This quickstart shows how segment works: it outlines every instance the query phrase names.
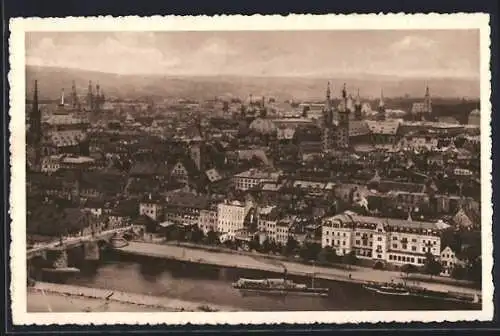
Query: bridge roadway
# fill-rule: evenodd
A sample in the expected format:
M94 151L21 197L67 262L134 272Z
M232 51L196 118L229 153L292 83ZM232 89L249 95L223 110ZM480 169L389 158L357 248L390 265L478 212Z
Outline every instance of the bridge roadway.
M85 242L94 240L98 241L103 239L107 240L111 238L114 234L126 232L132 228L132 226L128 226L109 230L102 231L93 235L80 236L72 237L67 237L63 239L63 247L70 247L77 246ZM36 256L43 255L47 249L57 248L61 246L60 239L47 243L38 244L32 248L27 250L27 258L28 260Z

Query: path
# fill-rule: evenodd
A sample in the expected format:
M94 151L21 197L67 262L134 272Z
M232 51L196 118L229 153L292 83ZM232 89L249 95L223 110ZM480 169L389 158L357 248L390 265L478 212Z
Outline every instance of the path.
M228 267L252 269L276 272L283 272L284 269L282 265L286 267L289 274L310 276L314 273L317 278L350 282L360 282L364 283L372 281L379 282L391 282L391 280L398 282L402 281L400 272L387 271L358 267L354 267L349 271L339 269L307 265L285 261L265 259L266 258L237 254L231 254L223 252L214 252L198 249L192 249L184 247L136 242L130 242L129 245L119 250L125 253L149 256L151 257L166 258ZM434 291L445 292L452 291L480 295L481 291L476 289L467 288L444 284L419 281L418 286ZM348 278L350 273L353 278Z

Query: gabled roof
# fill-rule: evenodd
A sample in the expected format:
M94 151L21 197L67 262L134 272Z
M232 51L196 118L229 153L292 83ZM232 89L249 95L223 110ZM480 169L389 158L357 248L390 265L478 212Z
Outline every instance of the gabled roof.
M210 182L216 182L221 180L222 178L222 177L219 173L215 168L213 168L206 171L205 174Z

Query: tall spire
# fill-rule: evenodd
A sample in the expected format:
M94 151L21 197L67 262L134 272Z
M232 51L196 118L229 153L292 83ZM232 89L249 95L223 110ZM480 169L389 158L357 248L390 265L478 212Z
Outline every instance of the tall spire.
M63 106L64 106L65 102L65 92L63 87L61 90L61 92L60 105Z
M76 90L76 85L74 80L72 83L71 100L72 107L75 108L78 106L78 96Z
M430 94L429 87L427 84L426 89L424 101L425 106L427 114L432 112L432 104Z
M93 91L92 82L93 81L89 80L88 88L87 99L88 108L91 110L93 110L94 106L94 102L93 101L94 97L93 96Z
M330 102L331 96L330 81L328 81L327 84L326 96L327 102Z
M342 92L342 98L345 100L347 98L347 94L346 85L344 82Z
M357 94L355 104L357 106L361 105L360 92L359 87L357 90Z
M379 103L379 107L384 107L385 105L384 100L383 89L381 89L381 94Z
M38 82L36 79L34 85L34 90L32 108L32 112L29 119L30 121L30 133L34 144L38 144L40 141L42 136L41 131L41 115L39 107L38 96Z

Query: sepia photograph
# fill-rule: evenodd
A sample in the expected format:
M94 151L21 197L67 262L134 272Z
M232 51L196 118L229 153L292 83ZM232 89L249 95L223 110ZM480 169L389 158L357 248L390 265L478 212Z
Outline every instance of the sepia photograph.
M208 321L241 323L262 322L440 321L491 319L493 310L490 104L488 15L408 15L366 16L271 17L163 18L150 21L146 18L58 19L20 19L11 24L11 153L12 279L13 313L21 323L108 323L160 323Z

